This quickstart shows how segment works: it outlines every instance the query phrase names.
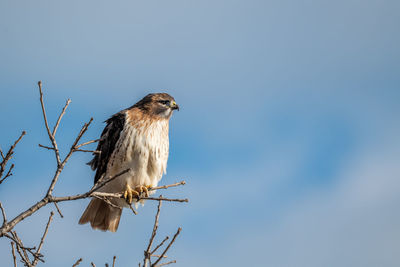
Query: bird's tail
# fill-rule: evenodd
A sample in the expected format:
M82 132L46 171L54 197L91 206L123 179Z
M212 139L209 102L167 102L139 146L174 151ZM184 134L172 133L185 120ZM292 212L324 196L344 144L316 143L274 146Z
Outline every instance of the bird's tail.
M122 208L113 207L102 200L95 198L93 198L87 207L80 219L78 224L84 224L90 222L92 229L98 229L104 231L108 231L115 232L118 228L122 211Z

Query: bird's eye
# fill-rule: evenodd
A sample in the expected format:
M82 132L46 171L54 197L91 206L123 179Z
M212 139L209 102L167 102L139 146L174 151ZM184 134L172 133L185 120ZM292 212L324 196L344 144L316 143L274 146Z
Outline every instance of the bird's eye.
M167 105L169 102L169 100L159 100L158 102L164 105Z

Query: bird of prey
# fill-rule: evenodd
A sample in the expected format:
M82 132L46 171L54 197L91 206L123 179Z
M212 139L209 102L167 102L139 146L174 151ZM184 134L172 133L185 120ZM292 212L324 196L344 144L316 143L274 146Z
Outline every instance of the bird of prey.
M153 93L148 95L132 106L115 114L106 121L107 124L102 133L97 148L100 152L88 163L95 172L94 183L101 179L107 179L130 168L130 171L120 176L101 187L98 191L112 193L124 192L124 199L112 199L110 204L101 199L93 198L79 220L79 224L91 223L91 228L115 232L118 227L123 206L124 208L139 196L148 196L150 187L156 187L166 170L169 151L169 120L174 110L180 110L173 97L166 93Z

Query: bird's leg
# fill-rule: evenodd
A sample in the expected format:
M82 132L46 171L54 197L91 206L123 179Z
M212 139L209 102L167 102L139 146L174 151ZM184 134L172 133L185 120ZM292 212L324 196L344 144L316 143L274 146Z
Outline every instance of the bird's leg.
M126 188L126 190L124 192L124 196L125 200L129 203L127 204L132 204L133 199L134 198L132 197L139 198L140 194L137 190L132 189L127 183ZM134 188L136 189L138 187Z

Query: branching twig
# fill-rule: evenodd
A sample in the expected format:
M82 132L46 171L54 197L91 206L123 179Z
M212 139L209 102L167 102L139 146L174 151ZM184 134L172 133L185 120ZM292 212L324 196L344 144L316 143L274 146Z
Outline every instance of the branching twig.
M49 138L52 144L55 154L57 162L58 168L61 164L61 160L57 144L54 136L50 130L45 109L43 97L42 87L42 83L40 80L38 83L39 92L40 96L40 100L42 111L43 116L46 130ZM61 112L60 116L63 115Z
M159 257L153 265L152 263L152 267L156 266L159 261L160 263L160 261L162 258L166 253L172 245L174 242L176 238L180 233L182 229L183 228L178 228L177 232L176 233L173 237L171 241L165 249L161 255L160 258Z
M66 110L68 106L71 102L71 101L69 98L66 102L66 103L63 109L62 110L61 114L59 116L55 125L53 129L52 136L55 137L56 132L59 126L61 120L64 115Z
M37 253L39 254L42 248L43 244L48 232L49 227L54 215L54 212L51 212L49 218L44 232L41 238L41 240L38 246L38 248L36 252ZM37 256L32 263L33 266L36 266L38 262L39 258Z
M146 267L147 265L147 261L150 261L151 259L151 255L150 253L153 242L157 232L159 221L159 217L162 204L162 201L160 200L158 205L157 212L155 218L154 224L151 236L146 250L144 253L144 259L143 266ZM162 198L161 194L160 197L161 198Z
M25 247L15 231L11 232L13 239L16 243L17 251L20 256L22 261L23 261L26 266L31 267L32 265L30 262L29 256L28 256L27 252L30 252L35 258L38 257L34 252L33 254L32 250L35 248L29 248Z
M166 241L169 239L169 236L165 236L167 237L158 245L152 250L150 254L153 255L157 250L157 249L161 247L165 242Z
M19 137L9 149L5 156L1 150L0 149L2 160L0 163L0 184L6 180L6 178L7 178L13 174L11 172L14 167L14 164L12 164L8 171L6 175L2 178L3 174L6 169L6 166L9 160L11 159L14 152L14 150L16 146L21 140L22 138L26 133L24 130Z

